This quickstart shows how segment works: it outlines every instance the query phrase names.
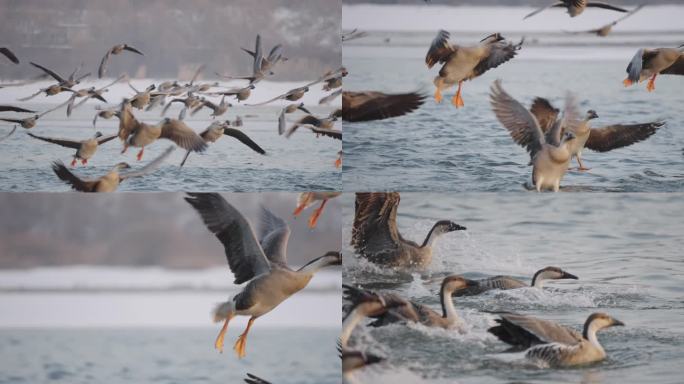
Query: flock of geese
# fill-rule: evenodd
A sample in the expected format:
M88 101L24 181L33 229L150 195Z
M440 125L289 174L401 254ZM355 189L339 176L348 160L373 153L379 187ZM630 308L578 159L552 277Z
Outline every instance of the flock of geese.
M573 157L578 161L577 171L589 170L582 161L582 152L586 148L599 153L625 147L646 139L655 134L665 121L655 121L633 124L616 124L593 128L590 121L598 117L597 111L589 110L584 114L580 113L574 96L568 92L562 113L543 97L537 97L529 110L505 91L499 79L491 85L490 100L492 109L497 119L507 130L515 142L525 148L530 155L532 170L531 189L557 191ZM424 62L429 69L438 64L442 65L433 81L435 88L434 98L438 104L443 100L442 93L449 88L458 87L451 101L457 109L465 105L462 95L463 84L513 59L523 47L524 39L516 43L509 42L499 33L490 34L475 45L463 45L450 41L450 33L440 29L430 45ZM626 87L648 80L647 89L650 93L655 90L655 80L658 75L684 75L684 43L676 48L642 48L637 51L627 66L627 77L623 82ZM348 121L368 121L364 117L374 111L383 111L372 119L398 116L410 112L420 107L422 100L420 94L389 95L371 92L356 92L353 96L364 95L365 103L374 107L361 108L361 112L345 109L354 105L351 91L350 100L345 100L343 94L343 115L351 115L355 119L344 119ZM630 11L605 3L580 0L559 1L539 9L524 18L530 17L550 7L565 7L571 17L579 16L587 7L596 7L626 13L622 18L597 29L586 31L601 36L607 35L615 24L643 8L639 6ZM343 42L368 36L364 31L354 30L343 35ZM413 95L413 103L406 101L408 95ZM389 109L392 113L384 112L382 108ZM397 103L402 97L405 102Z
M273 47L268 54L262 49L261 37L257 35L254 49L241 49L250 55L252 62L252 73L244 76L217 75L228 80L246 80L247 85L237 88L225 89L218 82L202 83L197 81L205 66L200 66L189 83L182 84L178 81L166 81L159 84L152 84L143 90L138 90L129 82L132 94L113 107L96 108L93 123L95 128L98 119L119 118L119 125L117 134L104 135L100 131L88 139L64 139L28 133L28 137L75 150L71 167L75 167L79 161L84 166L96 154L99 146L118 138L123 146L121 153L125 153L129 147L140 148L136 159L142 160L145 148L162 139L171 140L174 145L140 169L130 172L121 172L132 167L126 163L117 163L105 175L92 179L85 179L75 174L59 160L51 165L57 177L79 192L110 192L116 190L121 182L127 178L144 176L156 170L176 146L187 151L180 166L186 163L191 152L206 152L209 143L213 143L225 136L232 137L262 156L267 152L241 130L242 120L239 116L233 121L216 119L224 115L233 105L226 99L233 98L239 103L250 100L252 92L260 81L274 74L276 66L287 61L280 44ZM341 109L337 109L327 116L314 116L300 100L314 85L322 83L323 90L329 93L319 103L328 104L341 95L342 79L347 73L344 67L327 72L315 80L265 101L256 103L245 103L244 106L261 106L280 100L291 102L283 107L278 115L277 133L289 138L300 128L308 129L316 135L342 141L342 131L335 128L335 123L342 115ZM56 82L18 101L26 102L42 94L48 97L65 92L72 93L67 101L41 113L18 106L0 104L0 112L12 112L32 115L25 117L0 116L0 121L16 124L10 132L0 137L0 142L12 135L18 126L28 130L40 125L40 118L65 106L67 117L88 100L95 99L107 104L105 94L112 85L128 80L125 74L103 87L74 88L91 74L81 74L81 65L68 76L64 76L40 64L31 62L31 66L40 70L46 76ZM114 56L128 52L144 57L143 51L127 44L118 44L108 49L101 61L97 71L99 79L105 77L110 63ZM151 110L158 107L163 107L161 114L165 116L170 106L180 103L183 107L177 118L164 117L161 121L154 123L145 122L136 117L135 110ZM198 133L183 121L187 113L193 115L203 109L211 110L210 118L215 119L204 131ZM13 63L20 64L19 58L7 47L0 47L0 53ZM305 114L287 129L286 114L292 114L299 111ZM0 85L0 88L25 84L42 79L42 76L26 82ZM334 166L341 167L342 153L340 149Z
M538 270L531 278L529 283L510 276L495 276L478 280L468 279L459 275L448 275L442 281L438 295L440 304L439 310L392 292L375 291L343 283L344 314L343 327L340 343L345 378L351 378L355 370L384 360L385 358L352 348L349 342L353 332L367 317L371 320L366 327L380 327L392 324L408 324L412 323L459 332L466 332L465 322L459 316L454 303L454 297L478 295L491 290L512 290L530 286L541 289L545 281L567 279L577 280L578 277L558 267L550 266ZM399 192L385 193L357 193L351 243L357 255L380 267L398 271L419 271L430 265L434 241L439 237L454 231L467 230L462 226L448 220L437 221L420 244L403 237L397 227L397 212L400 200ZM506 351L525 351L526 359L539 364L552 367L568 367L592 363L605 359L606 353L596 337L597 331L610 327L625 324L603 313L593 313L586 319L582 332L550 321L531 316L498 311L499 316L487 331L511 347Z

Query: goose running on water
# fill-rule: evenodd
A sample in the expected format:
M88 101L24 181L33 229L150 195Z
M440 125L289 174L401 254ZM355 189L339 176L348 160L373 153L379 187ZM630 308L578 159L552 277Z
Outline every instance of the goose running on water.
M572 279L577 280L578 277L559 268L550 266L539 270L534 275L530 285L513 277L500 275L484 279L476 280L467 288L456 292L456 296L476 295L494 289L507 290L533 286L531 287L542 288L545 281L549 280Z

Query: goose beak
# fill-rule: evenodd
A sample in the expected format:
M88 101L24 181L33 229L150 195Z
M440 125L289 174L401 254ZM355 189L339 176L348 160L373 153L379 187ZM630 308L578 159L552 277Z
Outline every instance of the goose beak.
M622 322L616 319L613 319L612 324L610 325L615 326L624 326L626 325Z
M451 223L449 226L449 231L453 231L466 230L467 228L458 224L454 223Z
M563 271L562 278L563 279L573 279L577 280L580 279L576 276L567 272Z

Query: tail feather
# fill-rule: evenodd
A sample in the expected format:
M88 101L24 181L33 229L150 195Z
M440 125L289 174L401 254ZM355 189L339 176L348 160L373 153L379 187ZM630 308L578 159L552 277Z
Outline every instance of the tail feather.
M217 305L213 312L213 322L219 322L225 320L234 310L234 306L232 301L227 301Z

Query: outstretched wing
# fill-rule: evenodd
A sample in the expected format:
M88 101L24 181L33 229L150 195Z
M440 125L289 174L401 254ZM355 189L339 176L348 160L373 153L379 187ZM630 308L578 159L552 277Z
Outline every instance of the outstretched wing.
M288 240L290 235L290 230L285 221L263 206L261 208L261 215L259 237L259 242L267 258L273 263L277 263L286 266L287 261L286 257Z
M250 224L242 214L217 193L189 193L185 200L195 208L202 218L206 226L221 242L224 246L228 264L235 277L234 284L241 284L259 275L270 271L270 264L257 240L254 232Z
M224 128L223 133L225 135L230 136L238 140L242 143L246 145L256 152L260 154L265 154L265 150L264 150L256 143L243 132L237 129L231 128Z
M32 62L30 62L30 64L40 69L52 77L56 80L61 83L65 82L65 79L64 79L56 73L49 69L36 63Z
M12 62L15 64L19 64L19 60L15 54L12 51L5 47L0 47L0 54L4 55L6 57Z
M585 147L598 152L604 152L619 148L625 147L646 139L655 133L665 123L659 121L650 123L625 125L621 124L610 125L600 128L591 129L589 138L587 140Z
M396 227L396 220L397 210L400 200L400 195L396 192L389 193L357 193L355 204L355 216L352 231L352 238L351 243L357 252L362 253L376 253L397 248L401 238Z
M524 37L517 45L506 41L500 41L488 45L489 51L487 55L483 57L473 70L474 75L478 76L489 70L497 67L515 57L517 52L521 48L524 41Z
M159 168L166 158L175 150L175 146L169 146L162 154L153 160L143 167L138 170L119 174L122 180L129 178L136 177L140 177L148 174Z
M413 92L398 94L387 94L379 92L355 92L343 91L343 97L342 120L352 122L378 120L399 116L410 113L419 108L424 102L425 96L417 92Z
M555 108L546 98L536 97L533 101L530 111L535 117L539 123L540 127L544 133L548 132L556 121L558 119L559 109Z
M428 68L432 68L437 63L445 63L451 55L455 53L457 49L457 47L449 43L450 33L444 30L439 30L436 37L433 40L427 53L425 61Z
M81 141L74 141L65 139L51 138L37 135L27 132L27 135L40 140L51 143L59 145L68 148L79 149L81 145Z
M52 168L55 173L59 179L65 182L70 185L72 189L82 192L94 192L95 188L97 184L97 180L85 180L80 178L74 174L60 161L57 161L52 163Z

